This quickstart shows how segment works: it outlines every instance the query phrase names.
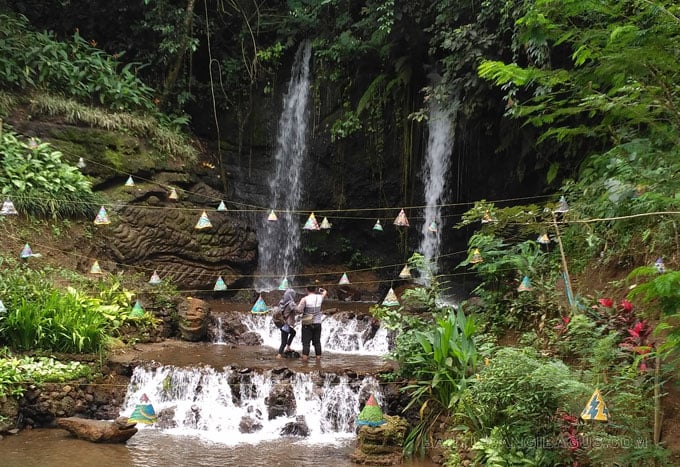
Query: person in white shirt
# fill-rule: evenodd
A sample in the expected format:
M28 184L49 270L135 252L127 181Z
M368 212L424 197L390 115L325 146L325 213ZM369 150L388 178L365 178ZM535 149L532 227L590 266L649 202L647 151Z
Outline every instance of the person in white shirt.
M299 302L297 308L298 313L302 313L302 329L301 333L302 347L302 361L308 361L310 350L310 341L314 346L316 361L319 361L322 353L321 344L321 325L323 318L321 311L321 305L327 294L326 290L310 284L307 288L308 295L303 298Z

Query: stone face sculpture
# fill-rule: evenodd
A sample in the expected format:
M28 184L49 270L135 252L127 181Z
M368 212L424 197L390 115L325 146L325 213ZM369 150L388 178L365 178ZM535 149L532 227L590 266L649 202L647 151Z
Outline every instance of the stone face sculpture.
M402 417L383 415L386 423L376 427L365 425L359 428L357 439L357 447L350 457L352 462L358 464L383 465L394 465L401 464L403 459L403 443L408 427L408 423Z
M57 418L57 426L66 430L78 438L97 443L124 443L135 434L137 433L136 423L129 423L127 417L121 417L113 421L94 420L75 417Z
M210 309L207 302L196 298L188 297L179 304L179 328L182 339L194 342L204 340L207 335L208 325L210 314Z

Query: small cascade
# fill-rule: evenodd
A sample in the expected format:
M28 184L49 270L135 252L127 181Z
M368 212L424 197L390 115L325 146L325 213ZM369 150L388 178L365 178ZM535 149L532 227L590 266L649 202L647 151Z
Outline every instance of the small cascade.
M222 318L221 316L216 316L215 319L214 328L210 330L213 337L212 341L216 344L221 345L227 344L224 340L224 332Z
M364 355L386 355L389 351L389 333L384 327L380 327L376 330L373 329L370 322L357 319L337 319L333 316L327 316L324 320L322 326L321 341L323 350L328 352ZM249 331L257 332L263 340L263 345L274 348L278 348L280 343L280 331L274 326L270 314L263 315L244 315L243 323ZM297 333L293 346L299 350L301 331L299 323L295 328Z
M160 419L154 427L176 435L194 436L224 444L255 443L280 439L282 430L292 423L299 423L302 417L310 433L305 441L327 443L339 438L354 436L354 420L360 409L360 397L366 398L368 392L380 399L379 384L372 376L359 381L351 381L344 375L309 373L296 373L286 377L279 374L247 372L226 368L222 372L209 367L195 368L179 368L171 366L149 368L135 367L128 389L122 412L123 416L131 414L142 395L146 393ZM292 391L291 412L270 418L268 403L273 403L272 389L283 385ZM244 432L244 419L251 432Z

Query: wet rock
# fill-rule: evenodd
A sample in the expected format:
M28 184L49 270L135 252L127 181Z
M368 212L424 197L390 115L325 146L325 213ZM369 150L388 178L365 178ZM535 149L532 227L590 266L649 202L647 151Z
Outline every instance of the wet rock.
M175 420L176 406L161 409L157 415L158 416L155 426L160 429L169 429L176 428L177 424Z
M137 432L136 423L128 423L127 417L121 417L113 422L100 420L94 420L72 417L66 418L59 418L56 425L66 430L78 438L97 443L124 443Z
M239 431L242 433L253 433L262 429L262 424L255 419L249 416L243 416L239 423Z
M273 386L265 402L268 408L268 418L270 420L279 416L292 416L296 410L296 402L293 387L289 384L280 383Z
M256 332L250 331L241 335L240 344L250 346L255 346L262 345L263 341L261 336Z
M212 324L211 328L209 331L209 337L211 341L214 341L220 329L223 342L231 344L238 344L241 339L241 335L249 331L243 322L243 316L241 313L233 311L230 311L211 316ZM217 318L219 318L219 329L217 328L218 324Z
M310 431L305 419L305 417L301 415L302 416L297 416L295 421L286 423L279 433L283 436L292 436L305 437L309 436Z
M210 314L210 309L208 303L200 299L188 297L181 302L179 306L179 328L182 339L195 342L204 340L207 335L208 325Z

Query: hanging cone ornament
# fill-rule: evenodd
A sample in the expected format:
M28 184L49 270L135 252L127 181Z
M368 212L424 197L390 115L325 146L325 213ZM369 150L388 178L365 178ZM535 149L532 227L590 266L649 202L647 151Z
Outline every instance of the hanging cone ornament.
M286 277L284 277L281 281L279 286L278 289L279 290L285 290L289 288L289 283Z
M111 223L108 215L106 209L102 206L94 220L94 224L97 225L107 225Z
M343 273L338 283L340 285L346 285L350 284L350 282L346 273Z
M405 214L404 209L401 209L398 215L395 219L394 221L394 225L402 227L409 227L409 222Z
M149 284L153 285L157 285L162 283L162 281L156 270L155 270L151 276L150 281L149 279Z
M18 213L15 207L13 202L9 199L8 199L3 202L3 203L2 207L0 211L0 215L17 215Z
M303 227L304 230L313 230L315 231L320 230L319 224L318 223L313 212L312 212Z
M147 396L144 393L140 399L140 403L136 404L135 408L132 413L128 418L128 422L133 422L151 425L157 421L157 416L154 409Z
M439 230L435 221L432 221L428 228L428 232L435 233Z
M496 220L492 216L489 210L486 210L481 220L482 223L484 224L493 222Z
M213 291L223 291L227 290L227 286L222 277L223 276L219 276L216 281L214 287Z
M525 275L517 289L518 293L519 292L533 291L533 287L528 276Z
M79 159L76 165L80 169L82 169L86 167L86 164L83 157L79 157Z
M320 229L324 230L328 230L331 229L332 225L328 220L327 217L324 217L320 225Z
M386 420L384 419L382 410L375 400L373 394L371 394L364 407L359 414L356 421L356 425L359 426L365 425L375 427L386 423Z
M253 306L251 310L251 313L256 314L260 314L265 313L269 310L265 302L260 294L257 300Z
M278 218L274 210L272 209L269 214L267 218L267 221L273 222L278 221Z
M658 273L662 274L665 273L665 265L663 260L660 256L655 262L655 264L654 265Z
M227 211L227 208L224 202L225 201L220 201L220 203L217 208L216 210L222 212Z
M400 304L394 291L393 288L390 288L385 298L382 303L382 306L390 307L395 306L399 306Z
M125 186L127 187L131 187L135 186L135 183L132 177L133 176L129 176L126 182L125 181Z
M401 279L411 279L412 277L411 272L410 274L410 269L408 265L405 265L401 271L398 277Z
M583 420L597 421L608 422L610 419L610 414L599 390L600 389L595 389L595 390L585 407L581 413L580 418Z
M0 313L6 313L7 311L7 310L2 300L0 300Z
M538 237L536 241L537 243L546 245L550 243L550 239L547 233L543 233Z
M479 249L475 248L469 260L469 263L474 264L482 263L484 260L481 254Z
M132 317L140 317L144 316L144 310L139 300L136 300L136 301L130 313L131 318Z
M169 196L168 194L168 199L175 201L179 199L178 193L174 187L172 187Z
M561 196L559 200L557 208L553 211L556 213L565 213L569 211L569 206L564 196Z
M203 211L200 217L195 226L195 229L201 230L202 229L210 228L213 226L208 218L206 211Z
M377 220L372 230L377 231L383 232L383 228L380 222L380 220Z
M94 274L99 275L103 274L103 273L97 260L95 260L90 269L90 274Z

